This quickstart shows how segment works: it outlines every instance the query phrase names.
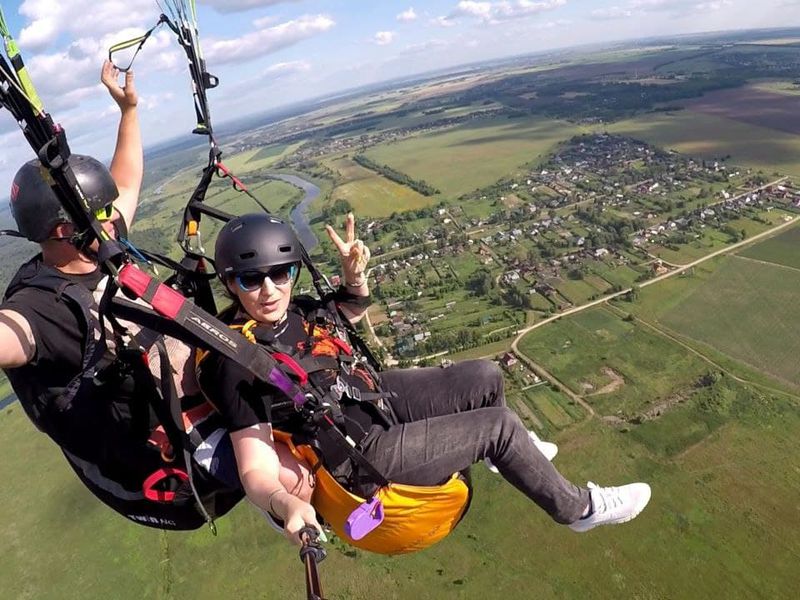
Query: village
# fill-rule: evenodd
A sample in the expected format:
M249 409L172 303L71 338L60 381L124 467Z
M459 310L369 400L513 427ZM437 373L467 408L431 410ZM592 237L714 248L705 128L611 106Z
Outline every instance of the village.
M681 251L696 252L745 239L750 232L800 211L800 191L786 178L735 168L723 160L699 161L628 138L603 134L571 139L546 162L453 202L368 223L368 241L375 249L374 294L381 302L383 317L375 318L376 330L396 358L415 361L507 339L525 325L664 274L681 262Z

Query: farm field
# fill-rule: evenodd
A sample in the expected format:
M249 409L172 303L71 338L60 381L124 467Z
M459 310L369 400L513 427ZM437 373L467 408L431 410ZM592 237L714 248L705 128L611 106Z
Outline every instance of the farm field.
M631 136L693 156L707 158L731 156L730 161L734 164L764 170L768 175L776 171L785 174L800 176L800 139L795 135L726 118L692 111L686 110L680 112L644 116L609 124L602 128L613 133Z
M331 195L332 201L342 199L348 201L356 214L360 217L385 217L399 211L423 208L439 202L441 198L437 196L425 196L407 187L389 180L375 172L359 165L346 156L326 162L327 164L339 177Z
M753 88L777 94L783 94L791 96L796 96L800 95L800 87L795 86L791 81L783 80L778 80L776 81L761 81L752 85Z
M725 118L787 133L800 134L800 120L795 109L796 98L788 94L776 93L750 86L709 92L700 98L684 102L685 107L691 111Z
M570 405L571 400L561 393L552 389L547 385L542 384L521 392L526 402L544 417L551 431L563 429L582 419L584 415L583 410L574 404Z
M376 146L365 153L369 158L381 164L385 164L416 179L421 179L441 190L443 196L454 197L487 186L524 164L533 161L549 152L557 143L579 132L579 128L564 122L535 119L496 119L473 122L447 131L424 134L404 141Z
M587 310L530 332L519 343L520 350L555 376L577 394L586 396L586 400L602 415L622 414L632 417L665 400L692 387L697 379L707 370L707 365L697 357L688 354L678 345L633 323L627 322L607 309L601 307Z
M800 306L796 301L797 291L800 287L800 272L745 260L734 256L724 259L710 275L698 270L696 277L700 280L677 302L656 314L660 322L684 336L712 346L725 353L800 389L800 373L797 368L797 358L800 354Z
M751 246L737 253L740 256L800 269L800 227L795 227L765 241L753 246Z

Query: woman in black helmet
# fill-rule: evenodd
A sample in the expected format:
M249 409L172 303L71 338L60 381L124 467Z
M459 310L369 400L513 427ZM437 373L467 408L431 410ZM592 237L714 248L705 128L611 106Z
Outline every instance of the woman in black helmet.
M333 413L338 428L389 481L418 485L436 485L483 459L490 459L505 479L545 510L555 520L581 532L599 525L624 522L635 517L649 501L650 490L646 483L632 484L620 488L576 487L559 474L544 453L554 454L551 447L531 436L515 413L505 406L502 372L491 361L466 361L447 368L395 369L374 376L359 361L349 360L347 338L326 319L323 305L307 297L291 298L301 265L301 245L289 225L266 215L254 214L233 219L221 230L216 245L217 270L235 302L228 316L249 338L292 360L313 380L316 389L336 391L339 406ZM318 527L314 510L308 503L311 490L300 481L296 490L279 478L280 466L271 426L302 436L304 423L290 401L276 388L260 383L235 363L218 355L201 363L200 385L220 411L231 434L241 480L249 499L285 522L285 534L296 542L298 532L306 523ZM339 306L353 321L363 315L370 297L365 270L370 251L356 237L353 214L347 216L345 240L328 225L328 234L340 254L344 284L338 294ZM326 436L315 439L326 465L338 481L359 495L368 496L375 487Z

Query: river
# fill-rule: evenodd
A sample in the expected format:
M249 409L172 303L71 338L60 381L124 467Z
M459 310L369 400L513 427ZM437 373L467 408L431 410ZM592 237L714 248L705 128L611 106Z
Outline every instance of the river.
M314 184L306 180L294 175L270 173L270 177L281 180L301 188L305 194L304 198L301 201L290 213L290 218L301 242L309 253L320 243L310 226L308 213L310 205L318 198L321 192L320 188Z
M0 411L4 410L7 407L14 403L17 399L16 395L13 393L1 400L0 401Z

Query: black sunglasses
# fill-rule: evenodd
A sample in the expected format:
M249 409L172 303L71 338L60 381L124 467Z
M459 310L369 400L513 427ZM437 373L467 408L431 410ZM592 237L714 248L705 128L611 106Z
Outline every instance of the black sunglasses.
M266 271L248 271L240 273L235 276L236 281L240 289L246 292L251 292L261 288L268 277L275 286L285 286L292 282L297 274L299 267L295 264L287 264L274 267Z

